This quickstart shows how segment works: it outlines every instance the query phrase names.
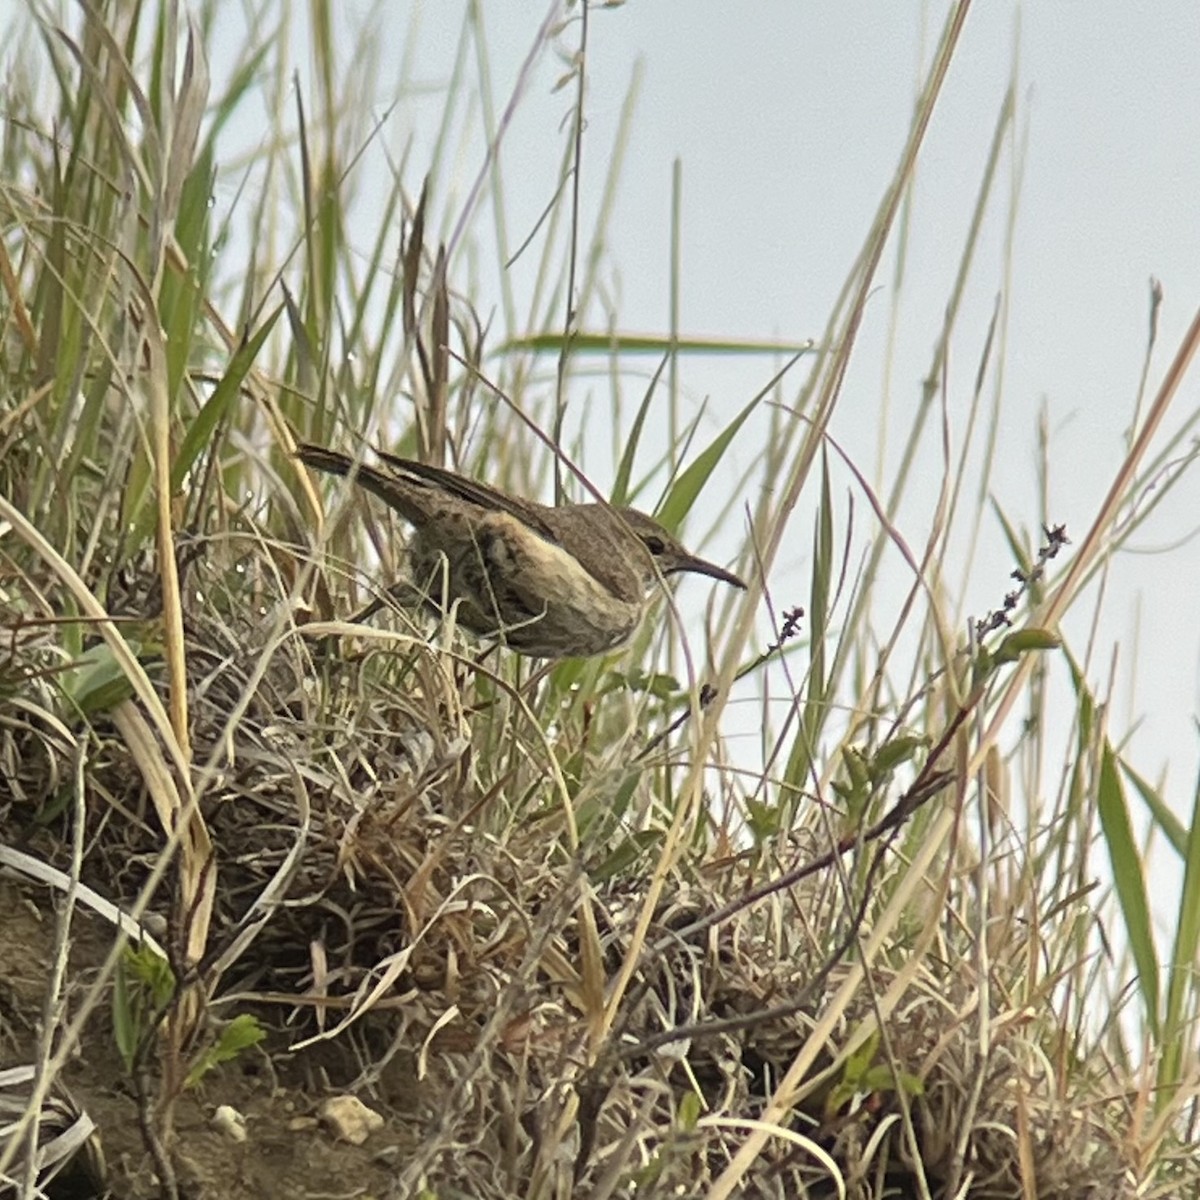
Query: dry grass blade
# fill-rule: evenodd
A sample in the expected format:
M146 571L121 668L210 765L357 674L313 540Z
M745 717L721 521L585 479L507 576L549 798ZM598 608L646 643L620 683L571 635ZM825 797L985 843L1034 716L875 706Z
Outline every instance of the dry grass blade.
M35 1121L24 1135L32 1138L35 1145L34 1153L16 1161L17 1174L0 1174L0 1185L21 1189L10 1194L29 1194L30 1187L38 1189L38 1194L55 1194L52 1184L59 1190L70 1188L103 1189L107 1175L106 1164L95 1122L64 1087L58 1084L41 1104ZM0 1147L6 1146L10 1138L23 1136L21 1125L31 1103L30 1092L38 1071L32 1064L0 1069Z

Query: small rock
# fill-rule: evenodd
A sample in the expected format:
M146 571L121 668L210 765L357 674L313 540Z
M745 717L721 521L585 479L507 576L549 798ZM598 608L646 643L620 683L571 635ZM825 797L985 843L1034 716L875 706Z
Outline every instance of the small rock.
M213 1114L212 1123L218 1130L235 1142L246 1142L247 1135L246 1121L244 1115L230 1105L220 1105Z
M319 1115L337 1138L355 1145L362 1145L370 1134L385 1125L384 1118L364 1104L356 1096L344 1095L327 1099L320 1107Z

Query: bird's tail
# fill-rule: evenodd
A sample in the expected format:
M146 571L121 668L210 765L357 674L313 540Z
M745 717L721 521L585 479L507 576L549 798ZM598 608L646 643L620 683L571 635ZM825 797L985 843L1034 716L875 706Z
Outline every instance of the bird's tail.
M361 462L345 454L324 447L303 443L297 447L295 456L311 468L349 478L377 496L413 524L421 525L429 518L427 505L422 503L424 487L421 483L401 478Z

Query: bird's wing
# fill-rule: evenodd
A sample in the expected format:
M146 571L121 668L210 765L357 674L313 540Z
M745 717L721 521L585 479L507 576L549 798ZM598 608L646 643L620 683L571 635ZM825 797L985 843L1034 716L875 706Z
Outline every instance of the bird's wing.
M543 506L519 499L501 491L443 468L400 457L376 448L377 456L392 469L431 483L447 492L484 509L507 512L531 528L542 537L556 545L559 540L550 524L546 521L541 512Z

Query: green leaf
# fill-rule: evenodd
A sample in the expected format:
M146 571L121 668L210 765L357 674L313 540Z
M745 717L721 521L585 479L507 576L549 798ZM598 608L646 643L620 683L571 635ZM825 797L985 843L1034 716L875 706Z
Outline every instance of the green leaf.
M1155 1041L1159 1038L1159 999L1160 995L1159 958L1156 950L1141 856L1136 845L1120 774L1118 757L1106 738L1103 749L1098 794L1098 810L1112 868L1116 890L1138 975L1138 986L1142 994L1147 1024Z
M1000 665L1015 662L1025 653L1056 649L1060 648L1062 644L1060 637L1051 631L1043 628L1034 627L1019 630L1009 634L1001 642L995 653L995 664Z
M88 649L75 662L72 668L60 677L62 690L69 701L81 714L92 715L111 710L115 705L133 694L133 689L123 668L107 643L100 643ZM135 655L139 648L134 644Z
M871 763L871 775L877 781L881 781L889 776L899 766L910 761L917 751L929 747L932 740L929 735L902 734L892 738L881 746L874 756Z
M608 671L598 689L598 694L603 695L616 692L647 695L663 701L682 696L686 703L687 696L676 677L666 672L647 672L635 665L629 672L613 670Z
M845 746L842 752L843 765L846 771L852 790L864 789L870 785L872 777L872 772L863 754L856 748L852 746Z
M809 669L805 701L801 709L799 726L790 753L784 777L785 783L801 793L810 786L814 755L830 705L826 645L830 617L829 606L835 578L833 508L827 456L823 454L820 505L816 515L813 539L813 561L810 574L810 599L807 612L809 624Z
M860 1091L869 1093L876 1092L890 1092L903 1091L906 1096L919 1096L924 1094L923 1084L920 1078L912 1073L904 1071L895 1072L888 1064L880 1064L872 1067L864 1073L860 1081Z
M126 967L123 958L117 961L114 977L112 1011L114 1040L127 1072L132 1073L140 1035L133 999L129 985Z
M232 357L225 373L209 398L202 406L187 428L171 466L170 483L172 494L177 493L203 450L211 444L216 428L226 417L240 394L241 386L283 308L281 303L265 320L252 337L242 343ZM142 506L134 528L134 536L139 542L148 536L155 520L155 508Z
M172 466L171 481L173 490L180 488L186 475L192 468L203 448L210 444L214 431L227 414L240 392L241 386L284 307L281 303L263 322L257 331L236 350L224 375L208 400L201 408L188 428Z
M644 830L632 834L622 840L613 852L606 857L597 867L589 871L588 876L594 885L599 885L624 874L637 862L644 858L651 849L662 842L663 833L659 830Z
M843 1080L857 1087L864 1078L877 1056L880 1039L879 1031L875 1029L864 1041L846 1060L843 1069Z
M167 960L148 946L128 947L125 952L125 960L132 976L146 991L155 1009L164 1008L174 996L176 984L174 974Z
M217 1042L203 1053L186 1077L185 1088L194 1087L208 1072L221 1063L234 1059L247 1049L261 1042L266 1036L266 1031L252 1014L238 1014L222 1029Z
M127 1071L132 1072L136 1065L138 1053L151 1030L150 1022L170 1003L175 991L175 981L169 963L156 952L145 946L128 946L118 960L114 976L112 1015L114 1041Z
M1192 812L1184 854L1184 877L1180 895L1174 943L1172 949L1163 1032L1163 1050L1155 1099L1157 1112L1171 1108L1179 1085L1185 1078L1194 1055L1192 1026L1194 1021L1195 985L1195 965L1200 947L1200 784L1194 788Z
M1158 791L1126 762L1122 760L1121 766L1124 776L1131 782L1145 804L1155 824L1164 834L1177 854L1182 857L1186 855L1190 833Z
M673 352L680 354L695 353L730 355L791 355L797 357L814 352L812 344L708 338L673 339L667 336L638 335L617 331L594 333L581 331L572 333L569 339L571 353L622 353L667 355ZM561 332L540 334L512 339L497 347L496 354L506 354L516 351L531 351L535 353L561 353L568 340Z
M679 476L671 487L666 500L656 516L668 530L674 532L679 528L714 471L737 432L757 406L761 398L757 396L748 402L726 427L692 462Z
M744 802L746 810L746 822L756 845L760 845L768 841L778 833L780 821L780 810L778 806L766 803L748 796Z
M682 1097L677 1108L677 1123L684 1132L691 1132L695 1130L702 1111L700 1098L692 1091L687 1091Z
M618 506L627 505L630 501L630 481L632 470L645 420L659 380L668 361L668 357L664 356L649 384L634 419L632 427L626 439L626 445L619 462L611 495L611 504Z

